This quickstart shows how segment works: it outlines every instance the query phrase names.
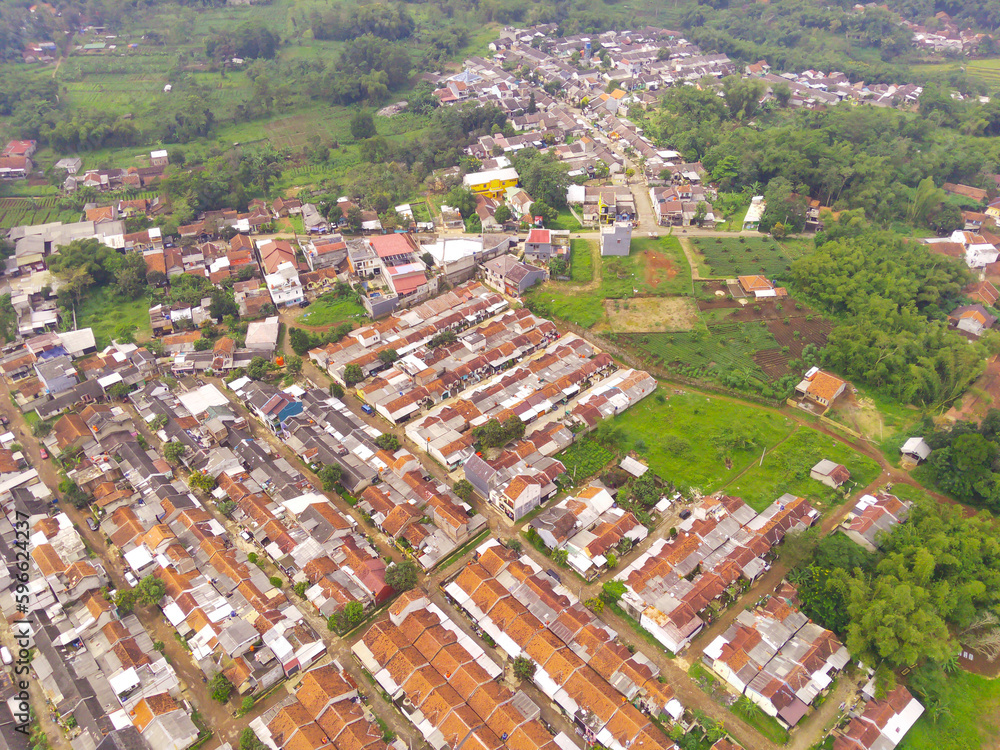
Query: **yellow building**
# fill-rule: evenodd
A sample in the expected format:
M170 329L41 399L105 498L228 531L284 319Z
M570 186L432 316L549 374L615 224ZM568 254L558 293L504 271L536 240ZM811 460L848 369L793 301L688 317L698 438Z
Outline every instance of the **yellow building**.
M463 184L476 194L502 200L506 189L518 185L519 177L515 168L509 167L468 174L463 177Z

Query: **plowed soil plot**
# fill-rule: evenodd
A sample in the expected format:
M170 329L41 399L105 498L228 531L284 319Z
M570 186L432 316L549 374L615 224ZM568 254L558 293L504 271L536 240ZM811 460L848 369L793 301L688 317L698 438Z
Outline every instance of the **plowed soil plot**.
M780 347L788 347L788 354L782 354L780 350L761 351L754 355L754 360L770 377L779 377L786 374L790 371L787 364L789 360L801 358L803 348L808 344L823 347L834 324L827 320L816 316L807 321L806 316L796 317L790 316L786 319L767 319L767 328L776 339Z

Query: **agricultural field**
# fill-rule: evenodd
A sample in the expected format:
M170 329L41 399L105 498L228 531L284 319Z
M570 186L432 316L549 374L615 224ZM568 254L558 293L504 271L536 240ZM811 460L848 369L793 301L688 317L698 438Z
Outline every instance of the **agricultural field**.
M782 243L767 237L721 237L717 238L696 238L689 241L699 255L699 268L702 272L702 276L716 278L733 278L740 275L761 274L771 279L787 278L791 261L804 254L801 242Z
M739 496L759 512L786 492L806 498L821 508L833 507L844 502L844 495L809 477L810 469L822 459L828 459L844 465L851 473L851 481L843 488L853 492L864 488L878 477L881 469L876 462L835 439L813 430L799 429L784 442L752 464L749 470L725 488L728 494Z
M953 62L932 63L912 65L911 69L916 73L947 76L957 71L964 69L969 78L980 81L993 89L1000 88L1000 58L985 58L977 60L971 60L965 63Z
M727 400L674 390L662 384L656 392L622 414L606 421L622 452L634 451L641 455L656 474L686 488L696 487L704 493L711 493L723 487L744 468L757 459L765 446L770 450L793 431L793 422L774 411ZM735 437L748 448L732 448Z
M568 476L573 479L574 483L579 484L600 471L611 461L616 458L615 453L592 438L584 437L556 456L566 467Z
M615 340L632 348L649 353L660 366L692 378L716 380L724 373L738 371L762 384L767 382L768 376L754 360L759 352L779 349L777 341L764 324L749 323L729 323L696 328L688 331L673 331L661 333L621 333L614 336Z
M800 359L806 346L823 347L833 327L833 323L792 298L777 300L749 302L745 304L729 297L725 286L715 282L700 284L698 305L702 316L709 328L719 324L756 323L764 325L777 343L777 347L759 351L753 357L755 363L771 378L779 378L791 372L787 362L792 359Z
M81 213L76 210L67 210L59 207L59 202L57 198L45 197L47 198L8 198L0 199L0 229L7 229L17 226L28 224L42 224L55 221L72 222L80 220Z

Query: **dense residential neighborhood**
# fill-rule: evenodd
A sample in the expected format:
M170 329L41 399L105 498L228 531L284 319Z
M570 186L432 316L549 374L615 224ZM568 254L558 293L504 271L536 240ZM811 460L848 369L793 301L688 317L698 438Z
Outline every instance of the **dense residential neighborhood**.
M0 698L0 750L899 750L992 748L1000 689L1000 558L993 514L1000 510L1000 217L995 4L825 6L781 0L752 4L314 4L300 0L88 1L0 6L0 555Z

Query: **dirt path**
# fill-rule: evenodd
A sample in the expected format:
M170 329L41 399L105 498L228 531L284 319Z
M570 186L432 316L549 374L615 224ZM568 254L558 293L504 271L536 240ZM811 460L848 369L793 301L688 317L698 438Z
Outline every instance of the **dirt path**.
M677 237L681 247L684 252L690 266L693 282L703 280L711 280L712 277L701 277L697 259L697 254L695 250L692 246L689 237Z

